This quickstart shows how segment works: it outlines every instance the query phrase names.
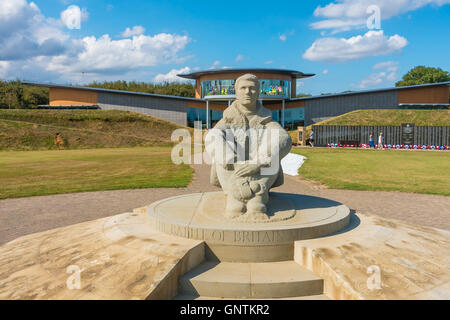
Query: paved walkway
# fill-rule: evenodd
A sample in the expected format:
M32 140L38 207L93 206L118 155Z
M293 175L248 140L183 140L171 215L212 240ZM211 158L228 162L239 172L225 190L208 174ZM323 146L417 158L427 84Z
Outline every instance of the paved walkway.
M299 177L286 176L285 185L274 190L278 191L311 195L331 199L345 204L350 208L359 212L373 214L388 218L400 220L418 225L450 230L450 197L444 196L397 192L373 191L360 191L329 189L318 184L307 181Z
M0 200L0 245L22 236L34 233L132 211L132 209L144 206L158 200L178 195L206 191L216 191L221 190L209 184L209 165L195 166L195 174L192 183L186 188L167 188L106 191L44 196L16 199ZM416 224L450 230L450 197L394 192L355 191L327 189L317 184L306 181L298 177L286 176L285 184L272 191L305 194L328 198L345 204L356 211L364 212L401 220Z

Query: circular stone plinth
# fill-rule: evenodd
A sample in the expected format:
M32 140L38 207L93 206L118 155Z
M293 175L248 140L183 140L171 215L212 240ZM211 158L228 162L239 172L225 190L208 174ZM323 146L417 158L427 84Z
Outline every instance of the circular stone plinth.
M147 221L154 229L176 236L200 240L204 240L209 244L239 246L274 246L286 244L291 244L295 241L314 238L331 234L340 230L348 225L351 211L343 204L327 199L303 195L276 193L270 193L270 200L268 206L269 219L262 222L251 222L244 219L227 219L224 214L226 199L224 192L213 192L186 195L164 199L154 203L147 208L146 215Z

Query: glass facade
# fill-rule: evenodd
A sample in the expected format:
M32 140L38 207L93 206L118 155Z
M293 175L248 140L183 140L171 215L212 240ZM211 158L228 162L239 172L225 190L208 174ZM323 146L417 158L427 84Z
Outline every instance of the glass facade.
M291 129L295 129L299 126L302 126L304 122L304 110L303 106L298 108L293 108L285 109L285 127ZM194 127L194 121L201 121L206 126L206 109L194 108L187 108L187 118L188 126ZM217 110L210 110L211 123L213 127L215 123L222 119L223 115L223 111ZM281 115L282 110L272 110L272 116L273 120L281 123L282 118Z
M422 105L407 104L409 105L399 105L398 108L401 109L423 110L450 110L450 106L446 105L426 105L420 104Z
M299 126L303 126L305 117L304 108L302 107L298 107L300 108L293 108L285 109L285 127L291 129L295 129ZM282 117L282 110L273 110L272 112L272 116L273 120L278 122L281 123Z
M202 97L214 95L234 95L235 93L234 84L235 86L235 80L212 80L210 81L204 81L201 83L202 93Z
M293 108L285 109L285 127L290 129L291 130L297 129L298 126L303 126L305 117L305 108L301 107L297 108Z
M188 126L190 127L194 127L194 122L197 121L201 121L205 126L206 124L206 109L194 108L188 108L187 111L187 118ZM222 119L223 115L223 111L217 110L210 110L211 123L213 124L217 122Z
M260 82L260 96L264 98L265 97L273 97L273 96L286 98L290 98L291 90L290 86L291 82L286 80L275 80L271 79L267 80L262 79L264 80L259 80Z
M284 98L290 98L291 92L291 87L290 89L291 82L287 80L260 79L260 97L263 98L277 97ZM226 79L228 80L215 80L205 81L201 82L202 97L214 95L220 95L224 96L229 95L235 95L235 80Z

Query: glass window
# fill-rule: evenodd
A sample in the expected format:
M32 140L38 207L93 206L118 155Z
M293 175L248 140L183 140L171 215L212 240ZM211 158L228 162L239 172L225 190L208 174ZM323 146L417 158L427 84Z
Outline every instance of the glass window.
M285 98L290 98L291 90L290 86L291 82L286 80L264 79L260 79L260 98L276 97ZM204 81L201 83L202 93L202 97L214 95L220 95L224 96L231 95L235 95L235 80L228 79L230 80L216 80Z
M187 115L188 125L193 127L193 123L196 121L202 121L202 123L206 123L206 109L194 108L188 108L187 111Z
M223 115L223 111L219 110L211 110L211 120L214 121L218 121L222 119Z
M206 122L206 109L194 108L188 108L187 111L187 122L189 127L194 127L194 122L197 121L201 121L205 126ZM212 125L213 125L217 122L222 119L223 115L223 111L219 110L211 110L210 108L210 117Z
M300 107L298 108L293 108L285 109L285 127L290 130L294 130L295 129L299 126L303 126L304 122L305 115L304 111L304 107Z
M211 81L205 81L201 83L202 89L202 97L213 95L234 95L235 93L234 87L235 83L235 80L213 80Z
M272 119L275 121L279 122L280 120L280 110L272 110Z
M298 126L303 126L305 117L305 107L300 107L298 108L293 108L285 109L285 127L289 129L294 129ZM195 121L202 121L203 124L206 125L206 109L194 108L187 108L187 118L188 126L193 127ZM210 110L211 123L213 127L218 121L222 119L223 115L223 111L217 110ZM281 114L282 110L272 110L272 119L280 123L281 124L282 117Z
M260 95L262 98L267 97L277 97L290 98L290 81L284 80L265 79L261 79L260 82Z

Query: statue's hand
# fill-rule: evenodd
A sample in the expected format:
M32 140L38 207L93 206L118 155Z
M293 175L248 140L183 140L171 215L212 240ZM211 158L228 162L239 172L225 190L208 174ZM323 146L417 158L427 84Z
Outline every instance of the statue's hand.
M256 164L244 164L240 165L235 165L235 167L236 169L234 173L235 175L240 177L249 176L256 174L260 172L260 166Z

